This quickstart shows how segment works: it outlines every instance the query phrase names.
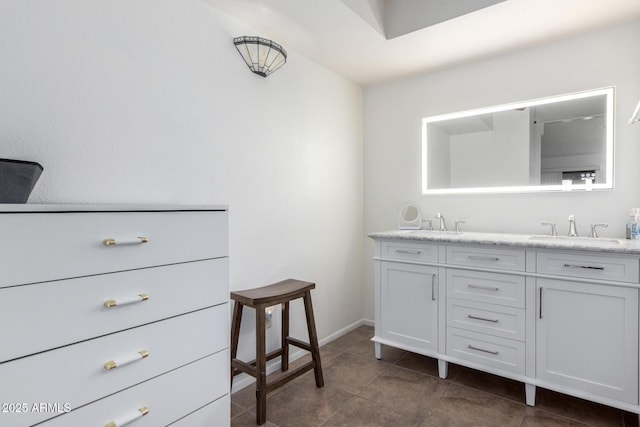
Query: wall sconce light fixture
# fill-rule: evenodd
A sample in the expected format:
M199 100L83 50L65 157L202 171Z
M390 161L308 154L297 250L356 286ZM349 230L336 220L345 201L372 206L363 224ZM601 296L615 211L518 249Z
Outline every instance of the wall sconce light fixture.
M258 37L245 36L234 38L234 44L249 68L256 74L265 77L269 75L286 63L287 54L284 48L280 45L270 40Z

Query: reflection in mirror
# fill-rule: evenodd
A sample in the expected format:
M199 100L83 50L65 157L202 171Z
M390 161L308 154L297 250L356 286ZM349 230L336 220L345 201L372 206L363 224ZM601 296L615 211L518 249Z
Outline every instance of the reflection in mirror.
M520 192L613 189L613 87L591 91L431 117L423 119L423 165L422 169L423 194L445 194L491 192Z
M421 224L422 216L419 207L410 204L402 207L399 213L398 220L398 229L421 229Z

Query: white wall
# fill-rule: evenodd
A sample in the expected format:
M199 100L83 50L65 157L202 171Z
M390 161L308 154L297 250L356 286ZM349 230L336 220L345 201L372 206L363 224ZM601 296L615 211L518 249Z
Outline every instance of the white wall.
M609 223L609 229L603 229L603 236L623 237L629 208L640 206L640 193L637 174L640 157L640 125L630 126L627 121L640 97L640 56L637 49L640 36L640 21L625 25L452 68L365 88L364 96L365 232L394 229L396 215L402 205L409 202L418 203L427 219L440 211L451 225L455 219L467 219L464 229L475 231L545 233L540 221L556 221L560 233L566 233L568 214L576 214L579 232L586 235L590 223L602 222ZM503 195L421 195L420 176L420 124L423 117L603 87L616 86L615 112L615 191L579 193L509 194ZM373 319L373 242L366 238L367 244L365 267L365 318Z
M29 202L39 203L209 203L230 205L230 276L232 289L255 287L290 277L317 282L313 296L319 336L323 339L361 319L363 231L362 196L362 89L289 50L288 64L267 79L251 74L232 44L232 37L245 34L226 31L233 26L197 0L25 0L0 2L0 157L39 161L45 168ZM307 338L300 304L293 306L292 334ZM252 315L247 315L242 343L250 341Z

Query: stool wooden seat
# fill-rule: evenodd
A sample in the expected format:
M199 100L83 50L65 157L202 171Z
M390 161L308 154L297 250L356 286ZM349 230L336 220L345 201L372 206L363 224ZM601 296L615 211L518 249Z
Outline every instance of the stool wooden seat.
M277 283L259 288L231 292L231 299L235 300L232 324L231 339L231 383L234 376L243 372L256 378L256 414L257 424L261 425L266 422L266 397L268 393L310 370L314 369L316 386L320 388L324 385L320 356L311 298L311 290L315 288L315 283L307 282L293 279L288 279ZM247 362L237 359L237 351L243 306L251 307L256 310L256 360ZM266 362L277 357L281 357L281 369L284 373L289 367L289 344L310 352L312 357L311 361L297 368L268 384L266 380ZM282 318L281 345L279 349L266 354L265 332L266 328L265 308L282 303ZM289 336L289 301L303 297L306 316L309 344Z

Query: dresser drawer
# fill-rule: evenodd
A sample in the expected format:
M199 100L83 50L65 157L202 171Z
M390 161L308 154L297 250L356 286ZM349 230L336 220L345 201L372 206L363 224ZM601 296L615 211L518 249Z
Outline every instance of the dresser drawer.
M419 242L414 242L403 240L395 240L391 241L381 241L381 257L385 259L400 260L423 262L438 262L438 245Z
M230 426L230 410L231 404L229 395L226 395L213 402L172 424L171 427L201 427L224 426Z
M525 277L508 274L473 271L469 270L447 269L447 296L452 297L513 307L525 308Z
M139 417L127 425L131 427L158 427L170 425L195 427L206 426L229 426L229 398L227 394L228 382L215 380L227 377L229 368L229 356L227 351L222 351L123 391L67 413L42 424L42 427L84 427L91 426L102 427L115 420L117 427L125 424L117 422L130 414ZM147 415L142 416L139 409L143 407L148 409ZM20 423L12 426L19 427L30 425ZM184 418L184 414L191 414ZM195 422L189 424L190 419Z
M489 367L520 374L525 374L525 343L520 341L506 339L449 327L447 329L447 355L478 364L485 367Z
M49 213L0 213L0 220L0 257L4 265L0 279L0 287L74 277L210 258L227 256L227 217L225 211L195 211L179 212L165 211L161 212L71 212ZM112 238L116 244L108 247L104 242ZM147 243L142 243L141 237L147 238Z
M446 263L452 265L471 266L476 267L505 270L520 271L525 271L525 251L513 249L490 248L474 246L466 246L448 245L446 252Z
M13 326L5 327L2 337L3 344L0 348L0 362L122 330L228 301L228 258L215 259L137 270L0 289L0 324ZM107 309L104 302L114 300L118 305ZM141 294L147 295L149 299L143 300ZM127 304L119 304L119 302L134 301Z
M218 306L69 346L0 364L0 376L2 383L0 390L0 402L67 402L73 409L83 405L219 351L227 352L229 338L228 325L229 314L228 303ZM35 413L22 414L27 425L47 419L48 413ZM214 381L212 376L207 380L213 388L217 382L224 382L224 387L228 387L227 374L221 374L222 381ZM108 371L105 366L109 361L116 361L119 366ZM174 385L178 388L191 387L191 383L185 380ZM148 351L148 357L142 359L139 352ZM126 365L126 359L138 357ZM196 395L190 391L188 397Z
M524 341L525 337L525 313L524 309L515 308L483 303L460 299L452 298L447 298L447 325L453 327L506 338Z
M537 272L541 273L592 279L596 279L617 281L634 283L638 283L639 279L639 260L635 258L616 256L609 256L601 254L589 254L537 252Z

